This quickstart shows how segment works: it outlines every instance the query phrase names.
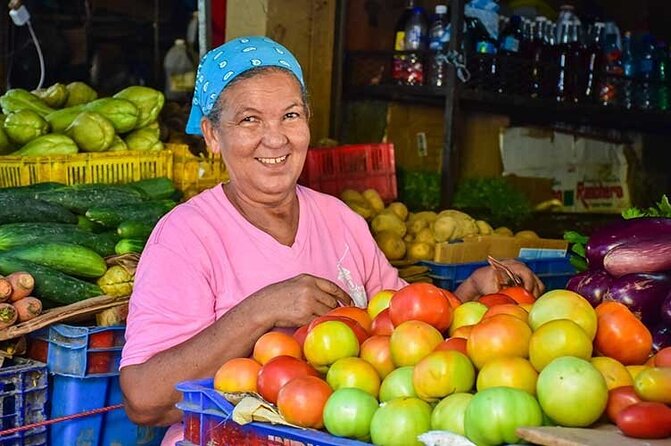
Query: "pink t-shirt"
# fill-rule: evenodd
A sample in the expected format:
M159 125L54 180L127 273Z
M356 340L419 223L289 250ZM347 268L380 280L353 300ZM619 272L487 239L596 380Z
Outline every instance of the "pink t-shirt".
M297 192L300 208L299 223L295 241L292 246L285 246L247 221L230 203L220 185L201 193L174 209L158 223L146 245L137 269L126 330L126 343L123 350L121 367L145 362L154 355L183 342L203 330L245 298L265 286L306 273L332 280L351 296L356 305L365 307L368 297L383 289L398 289L406 284L386 259L373 240L365 220L336 198L299 186Z

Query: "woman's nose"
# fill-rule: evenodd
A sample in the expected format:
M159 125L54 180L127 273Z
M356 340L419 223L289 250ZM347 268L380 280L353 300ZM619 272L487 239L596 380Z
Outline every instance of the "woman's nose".
M277 123L268 123L266 126L263 138L263 143L270 147L279 147L284 145L288 143L289 139L281 124Z

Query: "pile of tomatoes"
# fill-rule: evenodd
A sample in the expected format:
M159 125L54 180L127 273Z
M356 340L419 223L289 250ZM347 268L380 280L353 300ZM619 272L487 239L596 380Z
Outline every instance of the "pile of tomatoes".
M308 428L325 429L333 435L368 441L376 445L421 445L417 437L430 430L444 430L468 437L473 443L490 445L522 442L515 431L519 427L550 425L587 427L610 419L625 435L642 438L667 438L671 432L671 347L652 354L652 335L625 305L608 301L594 308L578 294L565 290L550 291L536 299L522 288L514 287L463 304L450 292L427 283L413 283L397 291L383 290L371 298L368 308L340 307L296 330L293 335L278 331L266 333L256 343L251 357L230 359L215 373L214 388L223 392L256 392L273 404L288 423Z

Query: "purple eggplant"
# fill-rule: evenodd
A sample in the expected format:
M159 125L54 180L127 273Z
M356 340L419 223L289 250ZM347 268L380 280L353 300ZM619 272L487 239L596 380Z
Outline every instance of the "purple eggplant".
M652 328L651 332L653 339L653 352L657 352L663 348L671 346L671 326L663 324L658 324Z
M667 295L662 304L661 309L661 321L671 327L671 290Z
M619 302L627 306L647 327L651 327L660 321L660 309L665 299L671 290L671 274L667 273L648 274L640 273L624 275L613 281L604 299Z
M603 260L604 267L608 273L615 277L620 277L627 274L638 273L654 273L671 270L671 234L665 236L661 236L654 239L647 239L624 243L611 249L605 256Z
M599 269L591 269L573 276L569 281L566 288L577 293L583 297L594 307L600 304L611 286L613 279L606 271Z
M627 220L622 219L601 228L593 233L590 237L586 247L586 255L590 268L601 268L603 264L603 260L606 254L613 248L622 244L661 237L671 236L671 218L657 218L644 217Z

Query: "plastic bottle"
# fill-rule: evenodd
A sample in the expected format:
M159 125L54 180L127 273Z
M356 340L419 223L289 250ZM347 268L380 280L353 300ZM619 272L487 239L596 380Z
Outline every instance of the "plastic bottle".
M393 58L392 79L397 83L403 85L422 85L424 82L424 69L421 51L426 50L426 44L428 27L425 12L423 8L414 5L414 0L409 0L405 10L397 24L395 34L394 50L398 52L402 51L403 53L395 53ZM409 51L419 51L417 52L405 53Z
M597 94L603 69L603 58L602 37L605 25L603 22L596 22L586 37L584 45L585 63L585 68L586 77L583 92L585 101L591 102L597 99Z
M573 20L565 21L560 24L559 39L557 51L558 57L558 75L555 99L560 102L576 102L579 97L578 73L581 68L579 65L581 52L578 35L580 26L579 21Z
M164 59L165 79L165 95L167 100L182 101L188 101L193 91L195 83L195 67L188 53L188 50L184 39L176 39L173 46L169 49Z
M655 95L653 82L654 72L654 66L653 55L655 47L655 42L652 34L646 33L642 37L639 57L637 63L637 77L641 80L636 97L636 106L641 109L645 110L649 110L655 107L654 101Z
M531 97L536 98L543 96L543 85L546 76L545 61L547 57L549 46L545 36L548 23L546 17L536 17L533 32L533 36L529 45L529 57L531 65L530 72L530 78L529 93Z
M669 88L669 82L671 79L671 74L669 71L669 61L668 48L665 42L659 41L656 46L654 55L655 67L655 80L657 87L657 101L656 108L665 111L669 109L671 100Z
M620 105L625 108L629 109L634 106L633 89L633 79L636 74L636 68L633 50L632 47L632 37L631 32L626 31L622 43L622 54L621 61L624 78L620 95Z
M499 92L501 85L501 77L499 74L497 56L497 43L490 35L478 18L472 17L465 17L466 29L466 33L464 42L467 49L466 54L473 57L473 62L469 61L468 65L472 67L472 83L476 89Z
M599 101L602 105L609 106L616 105L618 100L618 96L623 89L619 80L623 77L622 57L622 42L618 26L613 22L606 22L604 28L602 44L604 62L603 73L600 83L599 90Z
M511 94L520 93L525 83L525 79L520 79L520 72L519 68L521 65L520 54L523 44L523 39L522 18L519 16L511 16L510 20L500 37L499 44L498 58L500 67L500 73L502 80L502 87L499 92Z
M443 37L447 23L447 5L440 4L435 6L435 13L430 27L429 38L429 45L431 61L429 76L429 85L436 87L441 87L445 85L446 67L446 63L444 59L445 51L443 41Z

